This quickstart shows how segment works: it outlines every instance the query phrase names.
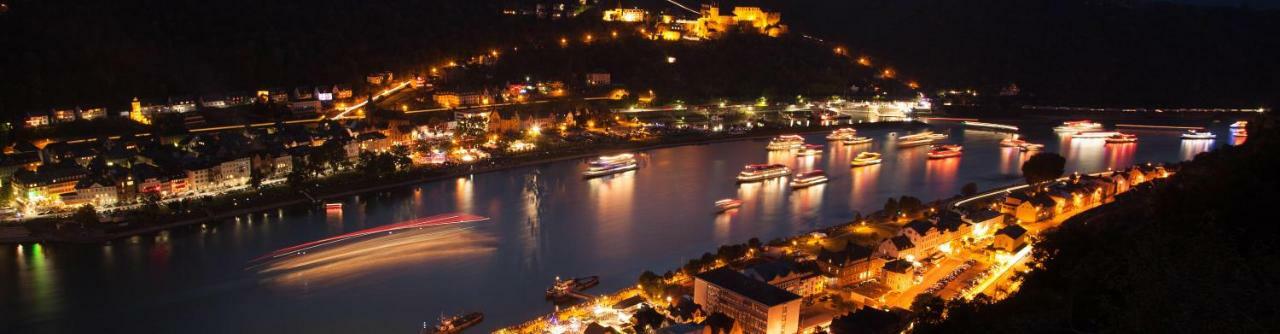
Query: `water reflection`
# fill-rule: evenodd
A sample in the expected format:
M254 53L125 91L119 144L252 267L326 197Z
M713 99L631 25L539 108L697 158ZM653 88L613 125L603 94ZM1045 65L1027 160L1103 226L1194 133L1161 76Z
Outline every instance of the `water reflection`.
M819 184L811 186L793 190L790 202L790 211L796 222L802 222L811 221L818 216L818 210L821 206L823 197L823 193L826 188L826 184Z
M857 167L852 168L850 173L851 185L850 200L849 202L851 207L857 207L865 203L869 203L875 200L876 187L880 172L881 166L880 164Z
M1107 156L1107 163L1105 168L1112 169L1121 169L1134 164L1134 157L1138 143L1110 143L1105 145Z
M1018 175L1020 172L1020 168L1025 154L1030 154L1030 152L1022 152L1020 149L1012 147L1001 147L999 153L1000 158L998 168L1001 175Z
M940 193L949 193L954 191L955 187L956 177L962 157L953 157L955 158L935 159L927 159L925 171L925 181L934 190Z
M1106 157L1106 144L1104 139L1069 139L1065 157L1074 168L1069 168L1069 170L1082 171L1091 171L1104 170L1106 167L1105 155Z
M460 177L455 181L454 197L459 212L470 213L475 213L473 210L473 199L474 175L470 175L472 176Z
M625 254L629 254L632 250L631 238L625 237L631 227L634 207L634 197L636 185L637 171L633 170L602 177L588 179L587 184L590 200L594 204L593 209L597 224L594 226L595 236L594 240L614 240L605 247L600 247L599 255L620 259Z
M1180 160L1192 160L1197 155L1209 151L1216 140L1182 140L1180 147Z

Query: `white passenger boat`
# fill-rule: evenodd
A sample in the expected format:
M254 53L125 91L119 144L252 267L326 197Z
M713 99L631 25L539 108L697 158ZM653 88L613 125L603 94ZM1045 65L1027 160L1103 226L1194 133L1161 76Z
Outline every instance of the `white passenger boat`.
M881 154L873 152L861 152L851 160L851 167L859 167L873 165L881 163Z
M767 146L767 149L773 151L780 151L800 148L804 143L804 138L797 135L784 135L773 138Z
M744 168L737 177L738 182L755 182L774 178L783 177L790 174L790 170L787 166L779 164L754 164L745 166Z
M903 148L908 147L912 147L930 144L935 141L934 133L928 131L905 136L898 137L898 146Z
M962 147L959 145L935 145L931 151L927 153L928 159L942 159L960 156L962 153Z
M1188 130L1187 132L1182 134L1181 137L1184 140L1208 140L1215 139L1216 135L1210 132L1206 131Z
M1061 132L1072 133L1094 131L1103 130L1103 125L1099 123L1095 123L1088 120L1082 120L1080 121L1071 121L1065 122L1061 125L1054 128L1054 132Z
M638 165L634 155L629 153L610 156L603 156L589 162L588 166L588 170L584 172L584 176L589 177L595 177L608 175L637 169Z
M718 212L722 212L734 209L741 207L743 201L736 199L722 199L715 202L715 206Z
M803 157L808 156L813 156L820 155L822 152L823 145L817 145L807 144L802 146L802 148L797 152L797 156Z
M1110 136L1105 139L1107 143L1114 143L1118 144L1123 143L1132 143L1137 141L1137 136L1132 134L1121 133L1117 133L1117 134Z
M868 137L850 137L843 140L842 141L843 144L848 145L863 144L872 142L872 138Z
M856 130L852 128L840 128L835 130L825 138L828 140L831 141L841 141L852 137L856 135Z
M1232 129L1243 129L1247 127L1248 122L1246 121L1237 121L1230 125L1231 130Z
M824 183L828 181L824 171L820 170L816 170L797 174L791 182L790 187L798 189Z
M1092 131L1090 132L1080 132L1073 135L1072 136L1073 139L1103 139L1108 138L1115 135L1120 134L1120 132L1110 131Z

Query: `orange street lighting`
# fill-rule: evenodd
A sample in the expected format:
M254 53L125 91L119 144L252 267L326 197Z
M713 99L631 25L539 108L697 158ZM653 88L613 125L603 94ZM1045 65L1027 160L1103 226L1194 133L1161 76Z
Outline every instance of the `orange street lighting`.
M885 78L892 78L896 75L895 74L894 70L890 68L887 68L882 71L882 76Z
M611 32L611 37L616 38L618 37L618 32L616 30Z
M669 55L666 59L667 63L672 64L673 64L677 61L676 57L670 56Z
M912 89L917 89L919 88L919 84L918 83L914 81L911 81L907 83L907 86L911 88Z
M568 42L567 38L562 37L560 40L561 47L562 46L567 46Z
M843 47L835 47L834 49L834 53L838 55L844 55L845 53L845 51Z
M858 64L865 66L870 66L871 62L869 58L865 56L862 56L857 59Z
M593 38L594 37L590 34L586 34L584 38L586 40L584 41L591 42Z

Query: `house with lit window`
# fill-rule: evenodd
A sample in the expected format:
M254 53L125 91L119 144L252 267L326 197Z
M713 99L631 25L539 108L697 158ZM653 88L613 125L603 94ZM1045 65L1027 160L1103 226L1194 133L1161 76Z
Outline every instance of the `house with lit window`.
M800 312L802 297L783 289L749 277L729 268L720 268L695 275L694 283L694 302L699 305L706 314L721 313L734 320L741 328L743 334L784 334L797 333L799 329Z
M50 117L47 113L41 112L29 112L25 114L24 123L25 128L37 128L47 126L51 124Z
M819 251L816 261L817 265L828 275L835 277L837 285L849 285L878 277L881 268L885 260L880 257L875 257L873 249L849 242L843 249L835 250L829 250L824 247Z
M61 195L75 191L78 181L87 176L87 171L76 164L65 164L47 165L42 166L35 171L19 170L14 173L12 181L14 186L15 198L20 204L29 207L61 206Z
M896 291L902 291L907 289L915 284L915 267L913 263L906 259L896 259L885 263L882 271L883 275L882 280L886 286Z
M797 262L785 260L764 259L743 269L742 273L749 277L783 289L803 297L815 295L825 290L829 282L828 277L822 274L813 262Z
M79 180L76 185L74 191L60 195L64 205L76 207L88 204L92 205L98 208L115 205L118 200L118 195L119 191L114 181L99 177L87 177Z
M887 238L881 242L877 249L877 255L893 259L905 258L914 259L921 258L924 254L912 243L910 237L900 235L895 237Z
M1052 219L1056 213L1058 202L1053 199L1050 195L1042 193L1034 196L1018 205L1014 210L1013 214L1016 219L1023 222L1037 222Z
M1027 230L1024 228L1016 224L1010 224L996 232L995 238L992 245L994 248L1008 252L1012 252L1020 248L1026 244Z

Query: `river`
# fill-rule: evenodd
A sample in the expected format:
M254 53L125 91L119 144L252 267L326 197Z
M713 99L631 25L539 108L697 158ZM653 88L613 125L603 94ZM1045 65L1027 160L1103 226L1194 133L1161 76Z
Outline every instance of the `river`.
M279 332L336 333L411 333L440 315L480 310L487 316L476 332L519 323L553 310L542 294L554 277L600 275L601 285L587 292L610 291L631 284L642 270L666 271L726 243L741 243L755 236L765 241L851 220L854 210L875 211L889 198L908 194L928 201L957 194L965 183L973 182L983 189L1020 182L1020 163L1029 155L998 146L1001 134L962 128L956 123L937 123L937 130L951 135L947 142L964 144L965 152L961 158L928 161L925 148L897 149L891 129L865 130L858 134L875 138L873 145L827 145L822 156L799 158L790 153L767 153L764 140L748 140L643 151L640 170L584 181L582 161L562 161L428 183L389 192L351 196L338 213L298 207L251 214L218 224L196 226L93 245L29 244L0 246L0 333L116 332L260 333ZM1046 124L1022 124L1028 139L1068 158L1068 171L1092 172L1144 162L1177 161L1234 141L1224 123L1212 125L1218 140L1200 143L1180 140L1178 131L1132 131L1141 137L1137 144L1109 145L1099 141L1071 140L1053 133ZM448 212L465 212L492 218L485 222L418 230L339 244L264 265L250 260L280 248L407 219ZM795 191L778 181L738 185L733 177L746 163L783 163L802 170L827 169L830 183ZM862 149L885 153L882 165L849 169L848 160ZM715 215L712 202L730 196L744 200L743 208L730 214ZM808 134L808 143L826 143L825 134Z

